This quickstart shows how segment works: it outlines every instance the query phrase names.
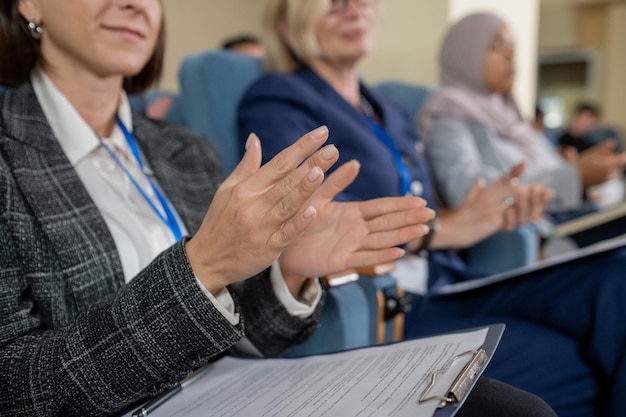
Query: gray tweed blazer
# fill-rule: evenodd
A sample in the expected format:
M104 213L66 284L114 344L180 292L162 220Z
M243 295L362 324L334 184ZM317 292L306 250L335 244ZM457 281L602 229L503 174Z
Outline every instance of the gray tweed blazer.
M79 416L115 414L132 403L170 387L194 369L218 357L244 336L243 324L232 327L206 298L196 284L181 242L161 254L126 286L118 252L104 221L51 131L30 84L0 94L0 415L23 416ZM134 124L138 142L157 178L191 233L198 228L218 185L221 171L215 149L205 140L182 129L135 117ZM304 341L316 328L320 305L312 318L302 320L289 315L275 297L266 271L231 290L239 312L245 317L245 333L259 349L268 355L277 355L293 343Z

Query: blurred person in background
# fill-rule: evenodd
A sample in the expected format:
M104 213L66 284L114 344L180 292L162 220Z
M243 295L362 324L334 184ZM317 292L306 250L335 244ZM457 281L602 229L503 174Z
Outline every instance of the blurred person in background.
M465 17L448 29L443 42L439 57L441 87L430 97L421 112L419 123L425 142L426 153L439 191L446 205L456 207L461 204L477 178L483 178L489 183L500 178L514 166L522 162L526 167L520 178L523 183L540 183L555 190L555 196L549 208L550 212L577 209L583 205L585 189L603 183L620 174L626 163L626 155L615 153L611 147L601 146L591 148L572 161L564 160L542 134L536 132L522 116L512 95L515 76L514 41L507 26L498 16L488 13L479 13Z
M253 35L244 34L231 37L224 40L221 45L222 49L258 57L262 57L264 54L264 50L259 39Z

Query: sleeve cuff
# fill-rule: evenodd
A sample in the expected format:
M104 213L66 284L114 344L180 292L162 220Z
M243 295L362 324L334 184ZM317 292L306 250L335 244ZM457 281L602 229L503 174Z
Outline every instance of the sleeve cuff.
M272 266L270 273L270 278L273 290L279 300L290 314L296 317L304 319L310 317L313 313L322 296L322 289L318 279L309 279L305 285L306 286L302 292L302 296L300 300L295 299L289 290L284 280L278 260Z
M204 294L221 314L234 326L238 324L240 320L240 314L235 312L235 305L232 297L229 291L225 289L215 296L206 288L195 274L194 275L196 282Z

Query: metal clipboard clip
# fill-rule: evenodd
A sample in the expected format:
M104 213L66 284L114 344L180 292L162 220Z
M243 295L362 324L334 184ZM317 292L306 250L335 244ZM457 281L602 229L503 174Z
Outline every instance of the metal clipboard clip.
M460 402L468 392L476 376L485 365L488 358L486 352L482 349L463 352L457 355L446 362L442 368L433 372L430 378L430 382L418 399L418 403L434 400L439 400L438 408L443 408L449 403ZM435 384L437 376L448 371L454 362L467 355L473 355L469 362L462 369L453 382L450 387L443 396L429 395Z

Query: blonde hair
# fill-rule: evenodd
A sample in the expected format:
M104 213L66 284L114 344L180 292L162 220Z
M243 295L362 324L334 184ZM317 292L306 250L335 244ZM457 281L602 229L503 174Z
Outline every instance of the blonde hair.
M266 0L263 25L263 42L266 49L265 56L265 70L269 72L294 72L306 59L319 55L319 44L317 38L319 25L330 9L330 0Z

